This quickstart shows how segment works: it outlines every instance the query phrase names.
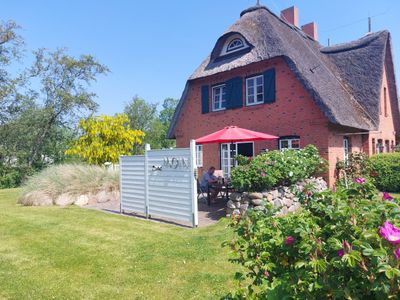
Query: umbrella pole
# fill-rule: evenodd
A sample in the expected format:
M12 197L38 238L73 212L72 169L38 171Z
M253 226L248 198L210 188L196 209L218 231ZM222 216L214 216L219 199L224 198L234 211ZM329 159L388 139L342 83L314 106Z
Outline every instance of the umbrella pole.
M232 141L230 145L230 163L229 161L230 165L229 176L230 178L230 172L232 168L234 165L234 149L233 151L234 142Z

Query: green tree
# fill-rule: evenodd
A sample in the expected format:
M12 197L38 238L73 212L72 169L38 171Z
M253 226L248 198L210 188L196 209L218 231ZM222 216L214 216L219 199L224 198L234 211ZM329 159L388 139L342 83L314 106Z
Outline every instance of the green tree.
M59 49L53 52L49 52L41 49L35 52L36 59L33 65L29 70L29 76L36 78L40 81L40 91L36 93L36 102L43 103L42 110L42 121L39 130L34 134L32 147L31 147L27 163L31 167L36 161L41 159L41 154L47 138L51 135L52 126L70 127L74 126L74 122L85 113L93 113L97 108L97 104L94 99L96 95L88 90L88 86L94 81L96 81L97 75L108 73L108 68L97 61L90 55L83 55L77 58L67 55L63 49Z
M132 144L141 144L144 136L143 132L139 130L131 130L128 117L124 114L118 114L114 116L108 116L102 115L98 117L91 117L86 120L81 120L79 123L79 127L82 132L82 134L72 147L66 151L66 154L77 155L92 164L100 165L108 162L117 163L120 155L124 155L131 154Z
M151 125L157 115L157 104L148 103L143 99L136 96L125 106L124 112L128 117L130 121L130 126L135 129L140 130L147 132L151 129Z

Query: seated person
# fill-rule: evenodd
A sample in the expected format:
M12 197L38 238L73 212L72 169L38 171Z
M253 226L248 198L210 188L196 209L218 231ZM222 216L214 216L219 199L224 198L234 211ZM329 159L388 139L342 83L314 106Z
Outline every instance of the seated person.
M203 175L200 185L204 190L208 190L209 185L212 184L213 184L211 187L210 185L211 198L210 200L214 203L221 189L214 185L219 184L218 183L218 176L217 178L214 174L215 170L215 167L211 166L208 171Z

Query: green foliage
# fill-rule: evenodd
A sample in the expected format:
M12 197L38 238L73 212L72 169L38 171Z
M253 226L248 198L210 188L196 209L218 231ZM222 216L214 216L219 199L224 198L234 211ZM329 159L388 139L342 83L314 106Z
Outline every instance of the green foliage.
M73 155L77 155L91 164L103 165L106 162L118 163L120 155L127 155L131 153L132 146L136 144L141 144L144 133L139 130L132 130L129 125L129 118L124 114L117 114L114 116L108 116L102 115L98 117L91 117L85 120L81 120L79 124L82 134L72 147L66 151L66 154Z
M174 147L176 142L167 138L167 132L175 110L178 100L171 98L166 98L163 103L161 111L157 113L157 104L149 103L137 96L135 96L129 104L125 107L124 111L129 117L131 128L142 130L146 134L143 140L143 144L134 146L133 151L134 154L139 154L143 152L144 148L144 144L150 144L152 149L158 149Z
M234 239L226 243L234 251L232 262L242 265L245 271L237 273L234 277L240 282L239 289L227 295L226 299L266 299L274 295L278 299L400 299L400 277L399 262L393 252L397 247L384 239L378 232L386 220L399 225L400 200L385 201L378 197L374 185L359 177L358 183L352 181L348 189L338 188L336 192L328 192L300 195L303 209L298 212L278 217L272 209L266 213L250 212L247 217L233 219L232 225L236 233Z
M375 155L370 158L370 164L371 172L374 172L374 180L375 184L379 190L383 191L392 192L400 192L400 152L393 153L388 153Z
M17 74L16 78L12 78L6 68L16 62L23 42L16 32L18 26L14 22L0 23L0 96L0 163L2 167L0 174L1 186L17 186L32 172L40 170L49 164L64 161L64 153L75 134L76 125L78 119L96 110L97 104L94 99L96 95L88 90L91 83L95 81L99 75L108 73L108 69L89 55L82 55L78 57L69 56L62 48L55 51L49 51L42 49L34 52L35 58L32 66Z
M370 168L369 159L367 154L363 152L354 152L349 155L348 161L338 161L336 165L337 179L342 183L347 180L347 181L351 181L359 177L370 177Z
M250 160L243 157L238 157L239 166L232 170L231 175L232 184L237 190L260 191L282 185L290 185L320 172L325 168L325 162L319 155L317 148L313 145L309 145L300 150L287 150L279 151L277 150L264 153L257 156Z

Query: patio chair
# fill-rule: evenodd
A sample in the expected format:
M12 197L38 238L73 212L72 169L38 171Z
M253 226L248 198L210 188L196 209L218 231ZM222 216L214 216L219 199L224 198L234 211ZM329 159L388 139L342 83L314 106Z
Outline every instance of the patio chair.
M200 197L204 198L203 195L206 194L206 202L207 200L207 190L205 188L201 187L199 180L197 178L197 201L198 199L199 201Z

